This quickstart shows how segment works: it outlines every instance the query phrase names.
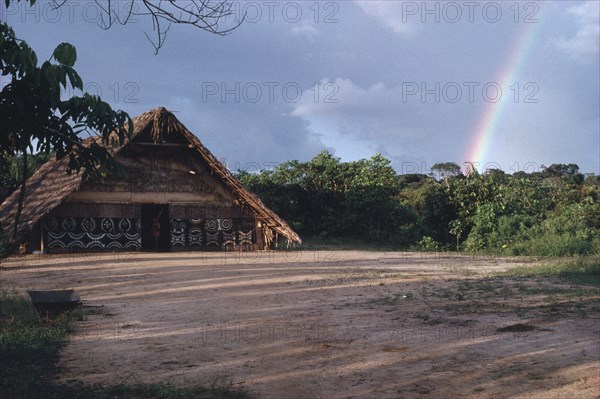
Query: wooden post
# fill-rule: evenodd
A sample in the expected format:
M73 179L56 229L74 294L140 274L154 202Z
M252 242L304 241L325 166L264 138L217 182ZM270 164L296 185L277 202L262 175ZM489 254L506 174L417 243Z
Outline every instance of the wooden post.
M44 230L42 225L40 221L40 254L44 254Z

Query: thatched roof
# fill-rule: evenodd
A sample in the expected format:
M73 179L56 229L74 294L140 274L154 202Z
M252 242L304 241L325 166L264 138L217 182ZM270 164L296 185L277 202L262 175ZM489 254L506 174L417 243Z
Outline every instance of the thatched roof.
M241 205L245 205L263 224L271 228L291 242L301 242L300 237L277 215L271 210L253 193L243 186L240 182L173 114L164 108L160 107L133 118L133 132L131 139L142 132L150 130L150 136L155 141L159 141L173 134L179 134L189 142L211 169L214 174L232 191ZM80 188L84 173L73 173L69 176L66 171L68 161L66 157L60 160L53 158L45 164L32 176L26 181L26 193L19 230L31 222L35 223L59 205L65 197ZM0 205L0 224L6 229L13 225L18 203L19 188ZM126 145L116 149L115 153L121 151Z

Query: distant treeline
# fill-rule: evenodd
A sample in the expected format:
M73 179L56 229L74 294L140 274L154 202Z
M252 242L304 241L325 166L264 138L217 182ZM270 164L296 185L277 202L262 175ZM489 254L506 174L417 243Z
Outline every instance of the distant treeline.
M324 150L309 162L290 161L280 164L273 169L257 173L237 172L238 178L296 230L306 242L331 243L363 243L370 246L392 246L396 248L417 248L436 251L457 249L475 252L488 252L511 255L536 255L555 256L600 253L600 176L580 174L576 164L554 164L532 173L518 172L511 175L497 169L490 169L482 174L474 170L465 175L457 164L449 162L432 165L431 174L396 174L389 160L378 154L371 158L352 162L343 162ZM3 159L0 165L0 194L2 199L16 188L21 180L21 157ZM28 158L29 176L50 157L35 155Z
M555 256L600 253L600 176L583 176L576 164L554 164L533 173L518 172L511 175L499 169L491 169L482 174L474 170L465 175L456 163L439 163L431 167L432 175L416 174L397 175L388 159L378 154L371 158L352 162L344 162L325 151L308 162L288 161L270 170L253 173L238 171L237 176L245 185L259 195L264 202L283 218L305 239L326 243L346 241L371 245L392 245L405 248L416 247L428 250L458 249L475 252L490 252L517 255L540 255Z

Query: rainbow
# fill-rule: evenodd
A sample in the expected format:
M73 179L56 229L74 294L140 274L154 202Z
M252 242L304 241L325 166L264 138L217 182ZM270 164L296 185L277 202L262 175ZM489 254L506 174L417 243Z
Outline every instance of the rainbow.
M483 113L477 122L473 131L470 135L469 143L465 159L465 166L471 164L475 167L485 169L486 164L491 161L488 157L488 153L507 105L513 98L512 94L508 88L515 83L519 72L526 61L531 46L534 41L537 28L541 23L539 16L537 18L540 22L534 23L523 23L523 28L510 48L509 55L500 70L498 77L495 81L502 89L502 95L498 101L487 103ZM540 9L544 6L540 5Z

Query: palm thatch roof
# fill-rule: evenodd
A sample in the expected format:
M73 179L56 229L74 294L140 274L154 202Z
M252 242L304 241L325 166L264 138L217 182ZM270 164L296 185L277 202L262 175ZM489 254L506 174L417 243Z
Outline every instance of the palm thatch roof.
M142 132L149 131L151 139L157 142L173 134L178 134L185 138L207 164L211 170L235 195L239 204L246 207L265 225L281 235L290 242L301 242L300 237L289 227L287 223L266 206L256 195L242 185L240 181L204 146L196 136L192 133L170 112L161 106L133 118L133 131L130 141ZM59 159L53 158L45 164L33 175L26 181L26 191L19 229L23 229L27 225L38 221L54 209L70 194L79 189L83 181L83 173L66 174L68 158ZM18 203L20 189L16 189L0 206L0 225L6 229L13 225ZM122 150L128 143L114 150L115 154Z

